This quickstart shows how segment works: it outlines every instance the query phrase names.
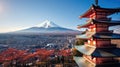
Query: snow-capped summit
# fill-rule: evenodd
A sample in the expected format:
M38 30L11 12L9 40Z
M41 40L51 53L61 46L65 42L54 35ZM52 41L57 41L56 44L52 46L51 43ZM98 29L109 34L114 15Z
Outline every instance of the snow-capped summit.
M60 27L58 25L51 21L47 20L45 20L45 21L38 25L36 26L39 27L47 28L54 27Z
M64 34L63 33L69 34L67 33L79 33L79 31L74 30L66 28L61 27L51 21L47 20L43 22L39 25L36 25L36 26L25 29L19 30L12 33L24 33L22 34L29 33L35 33L33 34L38 33L56 33L60 34L60 33Z

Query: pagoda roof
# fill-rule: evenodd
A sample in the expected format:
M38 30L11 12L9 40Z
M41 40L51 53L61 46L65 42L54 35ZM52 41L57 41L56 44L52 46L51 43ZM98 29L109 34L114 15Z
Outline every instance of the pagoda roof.
M110 20L111 21L103 20L92 20L92 22L96 24L99 23L104 24L108 24L109 26L120 25L120 21Z
M75 46L76 49L80 52L86 55L88 55L94 57L104 57L102 58L109 57L120 57L120 48L95 48L87 46L87 47L83 45L81 46Z
M79 17L82 18L89 18L89 15L94 12L104 12L108 15L115 14L113 13L120 12L120 8L103 8L99 6L92 5L89 10Z
M92 37L96 38L105 39L120 39L120 34L112 33L107 33L109 34L103 33L97 33Z
M84 34L80 35L76 35L76 38L84 39L88 39L92 37L95 33L96 32L87 32Z
M81 28L89 28L87 27L93 24L108 24L109 26L120 25L120 21L116 21L112 20L111 21L103 20L96 20L93 19L89 20L86 24L79 26L81 25L78 25L80 29Z
M120 39L120 34L113 33L103 32L105 33L100 33L90 32L86 32L86 33L81 35L77 35L76 38L85 39L93 38L104 39Z
M88 25L89 27L92 23L93 24L92 20L89 20L86 24L82 25L78 25L78 28L88 28Z

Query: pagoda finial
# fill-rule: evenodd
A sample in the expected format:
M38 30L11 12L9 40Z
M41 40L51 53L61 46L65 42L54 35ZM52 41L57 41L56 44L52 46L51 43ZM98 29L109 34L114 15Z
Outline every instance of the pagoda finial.
M98 0L95 0L95 5L98 6Z

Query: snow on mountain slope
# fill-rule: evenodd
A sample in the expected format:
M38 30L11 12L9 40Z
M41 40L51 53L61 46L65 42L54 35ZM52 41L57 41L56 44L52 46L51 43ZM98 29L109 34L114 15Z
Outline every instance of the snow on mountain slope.
M48 20L45 21L38 25L34 27L32 27L25 29L17 31L14 32L16 33L79 33L79 31L66 28L61 27L53 22Z
M59 26L51 21L47 20L44 21L44 22L36 26L39 27L47 28L54 27L59 27Z

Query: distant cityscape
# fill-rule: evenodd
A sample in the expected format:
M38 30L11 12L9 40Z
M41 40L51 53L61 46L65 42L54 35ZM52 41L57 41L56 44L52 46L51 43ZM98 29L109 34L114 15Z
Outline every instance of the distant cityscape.
M41 34L35 35L31 34L27 35L19 34L0 34L0 61L1 65L0 66L6 67L10 66L8 67L27 67L31 66L42 67L62 67L60 66L69 67L67 66L72 67L78 67L74 60L73 61L73 56L72 49L73 45L75 42L75 33L74 35L72 34L53 34L55 35L51 34L46 34L48 35L44 34L40 35ZM22 63L23 62L25 63Z
M50 35L52 34L48 35L15 35L1 34L0 37L0 47L9 48L15 48L24 50L27 49L32 49L30 48L34 49L38 48L53 49L59 49L57 50L63 49L67 49L72 48L73 45L75 41L75 35Z

